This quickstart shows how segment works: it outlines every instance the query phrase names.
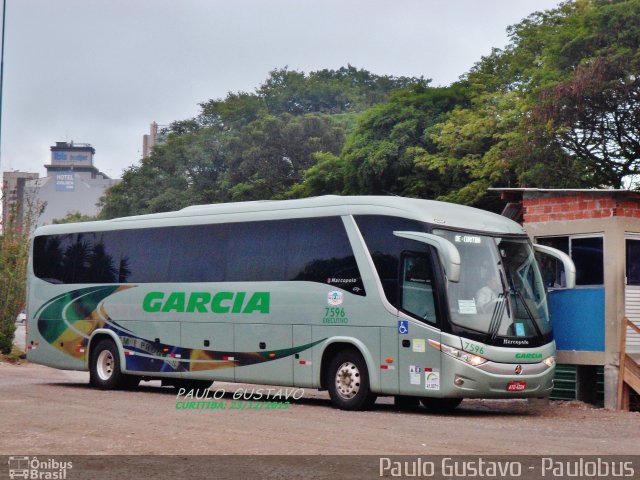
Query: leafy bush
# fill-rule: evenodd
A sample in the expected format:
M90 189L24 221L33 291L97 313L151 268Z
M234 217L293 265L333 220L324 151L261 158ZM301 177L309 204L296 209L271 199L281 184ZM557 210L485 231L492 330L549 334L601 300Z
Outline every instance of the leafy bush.
M0 239L0 353L7 354L11 353L15 330L15 321L18 314L24 307L26 302L26 273L29 249L29 238L30 232L39 214L39 210L33 202L27 201L22 212L18 212L17 208L13 208L7 217L8 221L2 227Z

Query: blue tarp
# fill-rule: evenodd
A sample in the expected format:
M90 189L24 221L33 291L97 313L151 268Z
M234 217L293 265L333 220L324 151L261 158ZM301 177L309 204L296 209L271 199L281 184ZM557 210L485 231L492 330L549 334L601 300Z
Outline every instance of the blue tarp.
M605 337L604 288L599 286L594 288L579 288L568 290L557 290L549 292L548 296L551 319L553 327L557 350L600 351L605 351Z

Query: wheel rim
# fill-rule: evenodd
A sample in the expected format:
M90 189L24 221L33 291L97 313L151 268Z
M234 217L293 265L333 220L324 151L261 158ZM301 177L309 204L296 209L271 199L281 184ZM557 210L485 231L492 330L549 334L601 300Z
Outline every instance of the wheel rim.
M361 382L361 376L358 368L353 362L345 362L337 369L335 380L337 393L343 398L348 400L353 398L359 393Z
M101 380L106 381L110 379L113 375L114 367L115 362L112 353L108 350L102 350L98 356L96 364L96 368L98 376Z

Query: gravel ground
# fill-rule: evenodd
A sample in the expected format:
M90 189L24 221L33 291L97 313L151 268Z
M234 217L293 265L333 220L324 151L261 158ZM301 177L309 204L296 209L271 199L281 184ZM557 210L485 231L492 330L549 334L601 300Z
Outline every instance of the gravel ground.
M331 408L326 392L306 390L303 398L290 404L287 409L267 410L264 403L257 409L232 410L233 392L239 389L252 389L258 386L224 383L216 383L211 391L224 389L226 394L219 402L226 408L191 410L176 409L177 398L173 389L160 387L159 382L143 382L137 391L98 391L88 387L88 373L63 371L27 363L18 364L0 363L0 455L75 455L112 454L143 455L155 454L196 455L296 454L313 455L440 455L470 454L491 455L640 454L640 412L616 412L593 408L579 402L555 402L515 400L465 400L455 412L450 414L434 414L420 408L397 410L389 397L379 399L374 409L366 412L345 412Z

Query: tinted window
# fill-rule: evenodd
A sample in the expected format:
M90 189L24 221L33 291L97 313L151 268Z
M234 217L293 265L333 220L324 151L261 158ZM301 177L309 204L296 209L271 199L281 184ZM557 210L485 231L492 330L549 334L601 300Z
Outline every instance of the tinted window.
M36 237L34 241L34 273L38 277L54 283L146 283L179 282L257 281L308 281L329 284L359 295L365 294L359 271L341 219L337 217L323 218L140 229Z
M365 215L355 217L358 226L373 260L376 269L381 281L387 300L393 305L400 308L398 300L398 284L400 260L400 254L406 250L429 252L427 245L402 238L394 235L392 231L425 231L425 226L419 222L397 217Z
M120 268L119 273L119 280L124 283L144 283L167 282L169 278L169 267L172 254L173 240L173 228L152 228L141 230L143 229L126 230L118 232L108 232L104 242L113 254L119 253Z
M286 278L290 280L309 281L329 284L359 295L364 295L364 288L352 249L341 219L336 217L325 217L316 219L294 220L290 221L290 233L287 248L287 269Z
M602 285L604 281L603 238L599 236L590 237L576 236L559 236L535 239L538 243L556 248L570 255L576 267L576 285ZM561 262L546 255L540 255L540 260L544 282L549 287L566 287L564 270Z
M156 282L166 281L169 270L169 255L171 251L171 229L148 229L144 230L127 230L116 232L90 232L66 235L57 235L34 238L34 273L39 277L55 283L111 283Z
M74 235L57 235L53 236L42 236L34 238L33 262L35 275L40 278L55 283L64 283L64 278L63 253L66 249L67 245L73 240Z
M571 238L571 256L576 266L576 285L601 285L604 283L603 278L603 237L590 237L588 238Z
M336 216L316 219L303 219L233 224L227 226L229 233L227 272L225 277L227 281L276 281L280 280L309 281L329 284L363 296L364 289L353 253L341 219Z
M429 255L407 252L402 255L402 269L400 294L401 298L401 309L421 319L434 324L436 323L436 305L434 293L434 279Z
M640 240L627 239L625 240L626 248L626 271L627 285L640 285Z
M226 225L203 225L184 227L176 227L173 237L173 253L170 257L169 273L171 282L219 282L224 281L227 261L227 247L228 235Z
M275 222L259 222L228 224L228 245L227 266L225 280L230 281L272 281L285 279L286 263L286 252L289 229L288 221L277 221Z
M549 255L538 254L537 258L541 268L541 272L545 285L550 288L557 288L566 286L564 267L561 261ZM565 236L557 237L537 238L536 242L542 245L553 247L569 255L569 237Z

